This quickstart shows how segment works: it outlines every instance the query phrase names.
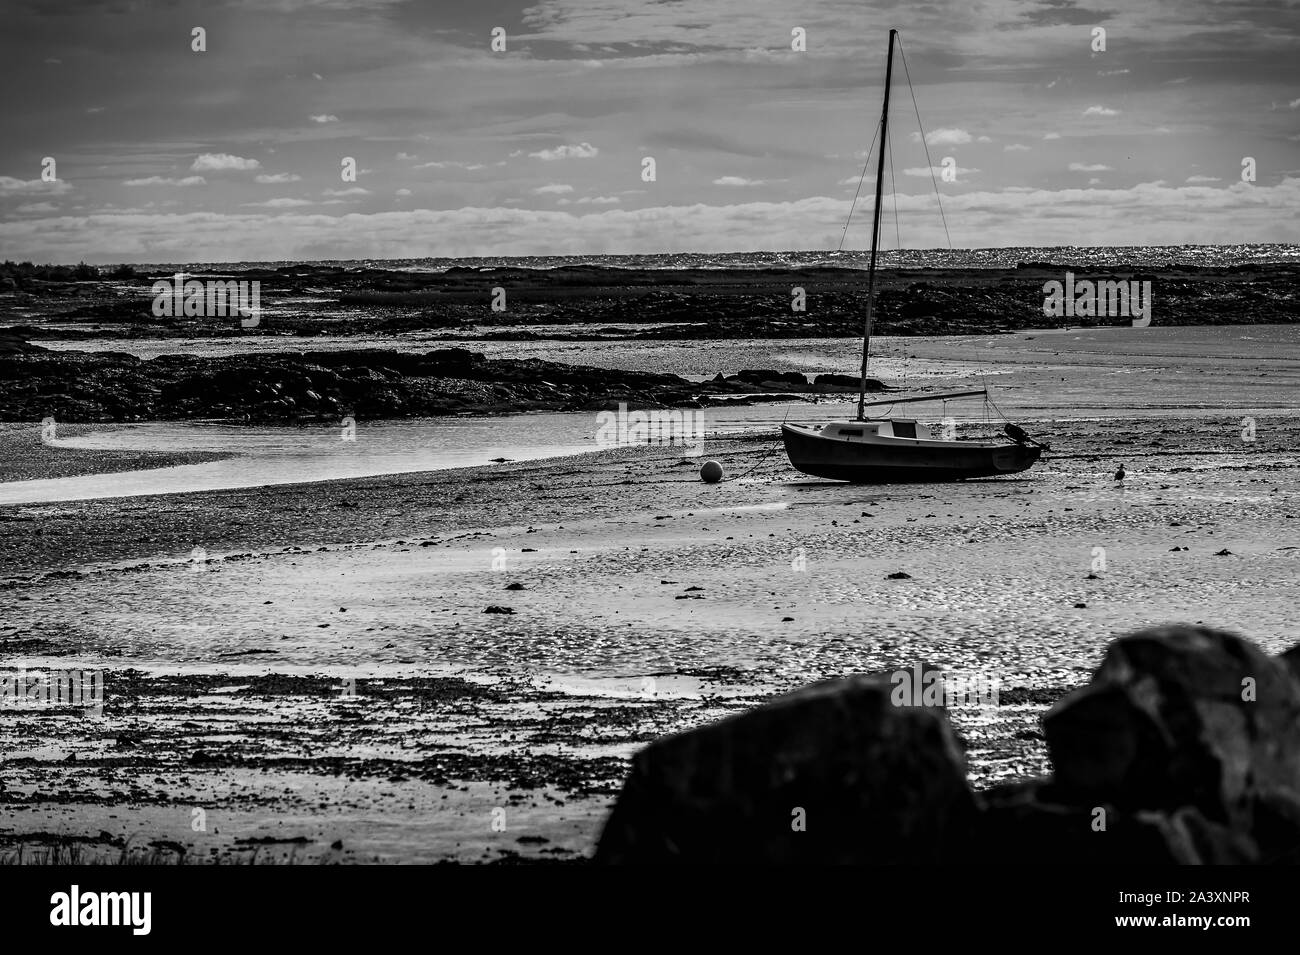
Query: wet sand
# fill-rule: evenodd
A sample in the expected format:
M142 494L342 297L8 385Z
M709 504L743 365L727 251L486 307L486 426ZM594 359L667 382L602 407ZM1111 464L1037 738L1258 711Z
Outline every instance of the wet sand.
M1293 403L1300 362L1288 357L1293 329L1110 330L882 343L886 362L979 363L995 377L1000 403L1054 451L1026 475L960 484L859 487L818 482L793 472L773 435L707 439L703 456L721 461L729 477L717 486L698 481L700 459L655 446L477 468L171 495L1 506L0 673L80 669L104 674L103 708L1 707L0 861L144 858L232 861L571 861L589 857L633 751L658 735L708 722L815 679L930 664L999 684L996 709L954 708L976 787L1047 771L1038 720L1049 705L1085 680L1111 638L1150 624L1187 620L1238 631L1275 653L1296 643L1294 608L1300 595L1300 418ZM32 424L0 432L10 473L85 473L138 465L102 454L41 446ZM1254 441L1243 440L1243 415L1254 419ZM927 387L971 383L937 375Z
M34 854L75 836L78 857L120 857L124 848L192 860L457 861L576 860L589 855L632 752L657 734L704 723L814 679L928 663L1000 682L996 710L954 709L976 787L1046 771L1047 757L1036 722L1049 704L1084 681L1112 637L1151 623L1184 620L1235 629L1274 653L1293 644L1300 550L1299 420L1261 416L1255 444L1241 442L1236 414L1052 424L1053 455L1025 476L952 485L868 488L817 483L792 471L773 440L712 441L705 450L733 476L714 487L698 482L696 460L664 448L622 449L555 461L285 487L0 509L0 540L8 554L0 644L7 668L105 670L103 712L0 710L0 742L6 753L0 852Z

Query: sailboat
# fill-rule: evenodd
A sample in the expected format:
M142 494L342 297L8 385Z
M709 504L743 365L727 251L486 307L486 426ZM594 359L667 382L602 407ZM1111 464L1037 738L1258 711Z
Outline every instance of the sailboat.
M882 205L882 190L893 60L897 30L890 30L876 182L859 397L856 420L820 425L782 424L782 437L791 466L803 473L827 479L870 484L901 482L948 481L1016 473L1029 469L1049 447L1035 440L1014 424L1004 426L1010 442L951 440L933 437L926 425L913 418L888 417L872 418L866 416L866 408L924 401L937 401L982 395L988 400L987 389L866 402L867 373Z

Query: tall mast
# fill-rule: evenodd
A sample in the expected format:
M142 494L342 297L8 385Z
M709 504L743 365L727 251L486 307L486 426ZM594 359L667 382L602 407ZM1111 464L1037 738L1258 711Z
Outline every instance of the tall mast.
M873 298L882 205L883 172L888 130L888 114L892 73L892 58L897 31L890 28L884 96L881 121L880 148L875 189L875 206L873 216L872 240L868 278L868 296L864 326L864 337L861 370L860 393L857 418L863 421L864 413L870 336L871 332Z

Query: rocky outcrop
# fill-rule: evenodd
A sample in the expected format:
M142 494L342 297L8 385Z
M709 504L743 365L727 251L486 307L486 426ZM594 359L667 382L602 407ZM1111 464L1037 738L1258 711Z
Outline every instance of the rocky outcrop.
M31 353L46 352L45 348L31 343L15 331L0 329L0 355L27 354Z
M1115 640L1088 685L1058 702L1043 720L1055 774L972 793L966 787L961 751L941 709L891 705L882 678L862 678L814 686L737 717L654 743L638 757L602 837L596 861L610 863L665 862L935 862L960 864L976 857L1008 864L1231 864L1300 862L1300 684L1295 667L1300 647L1274 658L1232 633L1192 626L1168 626ZM798 805L808 809L806 831L790 830L790 812ZM834 825L837 838L815 832L818 816Z
M208 419L275 422L338 418L349 415L365 419L543 410L572 411L613 409L625 402L629 408L700 407L725 399L749 403L742 395L765 391L783 395L796 386L783 378L767 385L724 379L701 385L676 376L561 364L537 360L493 360L459 347L416 353L375 350L277 353L210 358L167 354L147 361L122 353L4 351L0 345L0 421L38 421L49 415L66 422Z
M943 713L936 708L892 706L888 681L860 678L811 686L737 717L655 742L637 755L627 782L602 835L596 857L598 863L768 863L937 862L952 854L970 825L976 804L966 784L964 755Z
M1079 806L1108 802L1123 813L1144 810L1173 814L1192 810L1210 827L1225 829L1234 837L1253 840L1263 857L1275 850L1278 826L1300 838L1300 791L1300 685L1285 660L1270 657L1237 635L1215 630L1181 626L1154 629L1123 638L1112 645L1089 685L1056 704L1043 721L1053 762L1056 798ZM1222 833L1209 841L1221 848L1230 840Z
M388 334L420 330L454 330L458 337L582 340L782 339L820 337L861 338L867 296L863 269L830 266L779 268L616 268L585 264L550 267L459 267L438 271L302 264L277 268L255 267L226 272L187 273L191 278L259 281L264 303L276 307L251 334L289 336ZM1300 322L1300 264L1272 262L1249 267L1151 266L1139 270L1117 263L1100 274L1094 267L1029 262L1016 268L885 268L877 271L873 333L892 336L980 334L1075 325L1129 325L1129 317L1061 317L1044 314L1044 283L1063 280L1070 269L1081 278L1151 282L1159 325L1270 324ZM152 281L171 278L170 273L99 275L93 270L27 266L8 275L0 264L0 322L52 324L43 334L52 338L226 337L245 333L228 321L162 318L152 315Z

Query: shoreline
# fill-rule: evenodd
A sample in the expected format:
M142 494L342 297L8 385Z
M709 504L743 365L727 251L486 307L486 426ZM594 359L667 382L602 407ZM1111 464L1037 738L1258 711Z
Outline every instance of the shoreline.
M283 337L308 349L311 337L440 332L472 340L522 341L573 338L566 326L581 327L587 340L639 341L860 336L866 299L862 269L829 266L809 267L635 269L593 266L462 268L441 272L302 264L284 267L205 271L196 275L260 282L260 317L256 328L243 328L232 318L170 318L152 314L152 281L171 278L155 272L128 279L44 280L20 274L0 296L0 331L30 339ZM903 336L955 334L971 335L1060 327L1067 318L1044 314L1049 284L1065 282L1068 273L1105 281L1151 283L1154 319L1163 325L1290 324L1300 320L1300 262L1223 266L1113 264L1103 268L1024 262L1013 268L889 268L878 271L874 324L877 334ZM1111 314L1082 313L1070 322L1089 327L1127 325L1132 317L1127 309Z
M119 856L126 842L175 862L182 846L188 860L455 861L581 860L588 857L633 753L652 738L719 719L817 678L930 664L1000 677L1003 695L993 718L955 709L976 789L1045 772L1046 750L1036 721L1050 704L1083 681L1111 638L1152 618L1179 619L1205 595L1217 594L1213 623L1244 633L1274 653L1291 645L1296 523L1299 420L1276 421L1265 446L1225 460L1197 422L1173 422L1207 458L1165 457L1154 440L1168 431L1162 420L1123 428L1104 429L1089 450L1126 456L1131 486L1115 488L1105 457L1051 459L1025 477L942 486L851 487L804 480L759 441L718 442L710 450L733 479L707 486L669 449L622 449L490 468L42 507L0 507L0 542L14 557L1 589L11 610L0 634L7 669L92 667L105 673L103 718L51 713L34 737L22 715L0 709L0 737L23 776L9 778L0 850ZM1110 569L1086 580L1099 541L1110 551ZM1257 483L1242 489L1234 470L1248 460ZM208 832L189 830L192 808L207 812ZM1064 453L1095 428L1058 435ZM1224 596L1221 575L1228 570L1244 584ZM491 830L492 811L506 809L507 832ZM808 571L790 571L802 548ZM1248 505L1263 492L1271 507Z

